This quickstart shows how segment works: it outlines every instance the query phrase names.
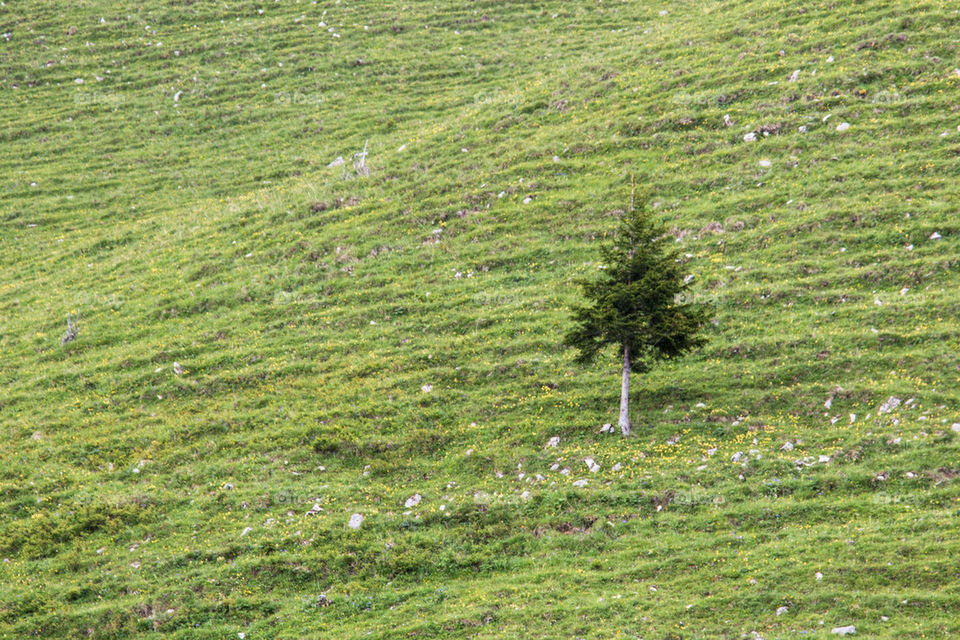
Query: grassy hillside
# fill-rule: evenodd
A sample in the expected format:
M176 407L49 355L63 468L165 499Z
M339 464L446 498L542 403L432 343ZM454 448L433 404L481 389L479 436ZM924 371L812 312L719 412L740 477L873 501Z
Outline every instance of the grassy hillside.
M0 637L345 638L810 638L853 624L860 638L950 637L960 634L960 439L960 277L957 163L960 159L960 16L952 3L616 2L135 2L94 0L71 4L18 0L0 9ZM706 349L636 380L631 439L599 433L615 417L619 388L617 357L584 371L559 346L578 278L596 272L598 247L628 201L631 174L649 190L650 206L683 246L698 297L717 306ZM67 312L80 312L79 336L61 346Z

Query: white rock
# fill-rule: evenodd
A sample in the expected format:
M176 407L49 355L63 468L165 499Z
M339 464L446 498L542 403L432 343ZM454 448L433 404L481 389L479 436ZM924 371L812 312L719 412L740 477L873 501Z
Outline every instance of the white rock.
M588 482L586 479L579 479L579 480L572 482L573 486L579 487L583 487L587 486Z
M731 457L731 461L734 462L739 462L743 459L744 455L743 451L738 451Z
M795 448L794 447L793 443L786 441L780 448L780 450L785 451L791 451Z
M571 472L572 471L568 468L564 468L559 472L563 475L569 475Z
M308 511L307 511L305 515L316 515L323 511L323 510L319 503L315 503L315 505Z
M841 132L847 130L850 126L851 125L847 122L843 122L839 124L838 124L836 128L836 131Z
M421 389L424 393L428 393L432 392L433 388L433 385L428 383L429 384L424 384L421 388Z
M588 457L583 460L591 473L597 473L600 469L600 465L595 462L592 458Z
M725 114L723 118L723 122L726 127L730 127L734 125L734 121L730 118L729 114Z
M173 370L176 375L180 375L184 372L180 363L175 361L173 364Z
M766 159L762 159L758 162L759 166L764 168L768 168L772 166L772 162L770 160Z
M529 499L531 495L529 491L525 491L520 495L520 499L525 501Z
M182 90L180 91L178 91L174 94L173 99L174 102L179 102L180 95L182 94Z
M245 528L244 528L240 535L242 537L246 535L253 530L252 527L247 527Z
M329 168L334 168L343 165L345 162L342 156L339 156L326 166Z
M823 574L819 571L815 573L815 579L818 581L823 579Z
M831 54L826 60L827 63L831 63L834 62L834 58Z
M826 463L830 462L831 458L830 456L826 455L820 455L818 459L819 464L820 463Z
M807 131L807 127L804 125L802 125L798 127L798 131L802 133L808 132Z
M749 132L743 136L743 140L746 142L752 142L756 140L756 134L753 132Z
M556 163L560 162L560 160L559 156L555 155L553 157L553 162Z
M797 69L789 76L788 81L791 82L796 82L799 78L799 76L801 72L801 70Z
M901 400L899 398L891 396L879 407L878 412L879 414L888 413L892 412L894 410L901 404Z
M602 425L601 429L601 433L614 433L614 429L610 423L607 423Z
M548 447L558 447L558 446L560 442L560 438L557 436L555 436L550 438L547 444Z
M359 529L364 519L363 515L358 513L354 513L350 518L348 525L351 529Z
M953 423L951 427L952 431L957 432L955 433L960 433L960 423Z
M531 202L532 201L532 197L528 196L524 198L522 202L525 204L527 204Z
M784 606L780 606L782 607L777 608L776 613L777 617L787 613L789 611L788 607Z
M831 634L836 634L841 636L852 635L856 635L856 627L853 625L847 625L849 626L836 627L831 630Z
M407 508L411 508L416 506L420 503L422 499L421 495L417 493L407 499L403 505Z
M942 238L941 234L937 233L939 232L933 232L929 237L929 239L933 240L937 240Z
M397 149L397 152L402 152L406 149L406 145L404 144Z
M621 463L618 462L610 469L614 472L618 472L620 471L622 467Z

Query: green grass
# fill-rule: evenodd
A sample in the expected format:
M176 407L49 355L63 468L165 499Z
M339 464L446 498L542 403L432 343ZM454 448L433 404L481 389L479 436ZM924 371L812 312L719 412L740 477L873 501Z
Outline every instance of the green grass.
M176 638L666 638L828 638L832 627L855 624L859 638L952 637L960 633L959 441L960 309L956 164L960 155L958 13L951 3L627 2L87 2L63 6L22 0L1 5L0 103L0 637L127 637L160 633ZM598 433L617 414L618 358L584 371L559 346L580 277L596 271L599 245L628 201L631 175L647 189L656 215L679 238L700 298L717 304L707 348L635 380L631 439ZM359 152L367 142L369 176L349 179L330 161ZM60 346L68 311L80 312L80 337ZM904 401L893 413L877 413L890 395ZM366 517L358 531L346 527L354 512Z

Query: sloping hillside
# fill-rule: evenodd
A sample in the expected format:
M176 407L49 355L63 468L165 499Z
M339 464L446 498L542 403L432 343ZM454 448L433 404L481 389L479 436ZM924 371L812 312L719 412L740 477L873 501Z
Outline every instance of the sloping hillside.
M104 2L65 5L19 0L0 8L0 637L124 638L158 632L174 638L743 638L831 637L831 629L855 624L859 638L948 637L959 634L960 474L960 259L957 254L960 141L960 15L952 3L612 2ZM697 297L717 304L706 349L636 380L631 439L599 433L617 415L618 359L584 371L559 346L580 277L596 272L599 246L628 202L631 175L648 191L649 205L685 250ZM79 334L61 345L68 312L79 313Z

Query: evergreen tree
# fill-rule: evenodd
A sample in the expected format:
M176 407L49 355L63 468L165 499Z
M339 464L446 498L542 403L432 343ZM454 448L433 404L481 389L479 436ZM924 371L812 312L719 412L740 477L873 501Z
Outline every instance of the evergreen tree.
M679 258L679 253L661 225L652 222L648 212L631 208L621 219L612 243L601 248L602 270L599 279L579 281L588 304L573 307L574 327L564 336L563 345L580 351L576 360L583 364L592 363L606 345L616 345L622 357L622 377L619 426L624 436L630 433L628 406L630 372L645 373L658 361L680 356L704 344L707 340L699 333L712 316L712 310L706 305L684 301L684 294L688 287Z

